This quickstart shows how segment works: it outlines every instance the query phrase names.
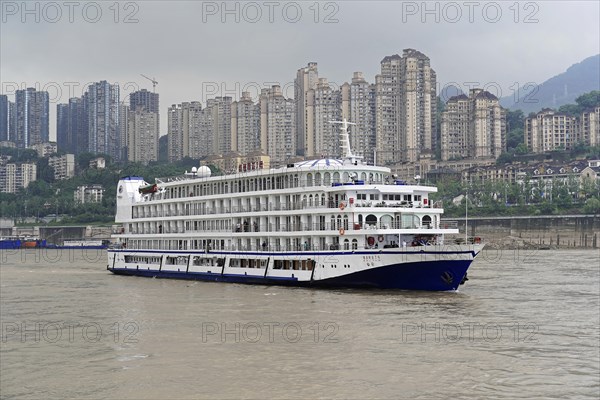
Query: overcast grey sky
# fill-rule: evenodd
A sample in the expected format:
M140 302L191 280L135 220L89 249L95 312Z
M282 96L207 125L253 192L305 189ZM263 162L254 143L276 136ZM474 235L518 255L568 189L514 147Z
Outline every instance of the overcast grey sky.
M368 81L373 82L382 58L411 47L429 56L441 87L453 81L465 89L475 81L505 96L527 82L540 83L575 63L600 52L600 1L458 1L454 2L380 1L283 2L275 1L238 2L147 1L47 2L1 1L0 34L0 92L11 95L16 88L34 87L49 90L51 99L51 139L55 138L56 104L81 95L87 83L103 80L121 84L122 97L138 88L152 89L152 84L139 74L156 77L161 105L161 133L166 134L166 109L171 104L208 98L219 95L238 97L244 87L255 96L260 88L278 82L289 97L293 96L293 82L297 69L312 61L318 62L319 75L339 84L350 80L354 71L363 71Z

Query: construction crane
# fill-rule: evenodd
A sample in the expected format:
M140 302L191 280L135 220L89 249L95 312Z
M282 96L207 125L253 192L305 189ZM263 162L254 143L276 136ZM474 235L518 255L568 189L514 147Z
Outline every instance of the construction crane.
M139 74L143 77L151 81L153 85L153 91L155 94L155 88L158 83L154 78L149 78L149 77L142 74Z

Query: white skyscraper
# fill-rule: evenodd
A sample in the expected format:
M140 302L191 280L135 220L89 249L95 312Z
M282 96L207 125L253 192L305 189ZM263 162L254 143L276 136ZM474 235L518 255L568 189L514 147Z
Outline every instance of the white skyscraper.
M294 84L295 121L296 141L295 146L299 155L314 156L315 152L313 137L314 122L313 120L314 112L312 108L313 96L308 94L311 89L315 89L318 83L318 71L316 62L309 62L307 66L299 69Z
M262 150L271 156L271 165L274 166L286 164L289 160L296 156L296 145L295 104L293 100L287 99L282 95L280 86L275 85L270 89L262 89L260 97L261 125L261 144Z
M248 153L260 150L260 105L253 102L249 92L243 92L239 101L232 103L231 131L232 143L232 149L237 152L243 155L247 155Z

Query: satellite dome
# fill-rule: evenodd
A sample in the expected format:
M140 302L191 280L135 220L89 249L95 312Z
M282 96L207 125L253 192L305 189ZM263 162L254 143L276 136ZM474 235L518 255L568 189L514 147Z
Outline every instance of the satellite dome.
M200 166L197 170L197 176L200 177L210 177L211 175L211 171L209 167L207 166Z
M191 171L192 173L196 173L197 172L197 168L196 167L192 167Z

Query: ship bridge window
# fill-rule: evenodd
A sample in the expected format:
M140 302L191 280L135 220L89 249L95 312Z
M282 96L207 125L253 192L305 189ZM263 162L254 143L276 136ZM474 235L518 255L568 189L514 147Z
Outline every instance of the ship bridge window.
M312 186L313 182L313 178L311 173L308 173L306 177L307 186Z
M324 175L324 185L328 186L331 185L331 174L328 172L327 171Z
M317 172L315 175L315 184L316 186L320 186L321 184L321 173Z

